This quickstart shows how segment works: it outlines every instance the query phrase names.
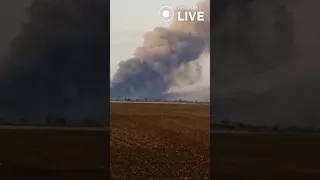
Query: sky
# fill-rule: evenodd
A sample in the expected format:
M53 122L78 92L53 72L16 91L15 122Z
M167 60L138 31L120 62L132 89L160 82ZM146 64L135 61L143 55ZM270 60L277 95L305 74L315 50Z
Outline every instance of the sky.
M157 1L143 0L137 0L133 1L125 0L110 0L110 7L111 11L110 14L110 29L111 37L110 44L111 48L110 51L111 55L110 60L110 79L117 69L119 62L126 59L131 58L136 48L142 44L143 40L143 35L147 32L152 31L155 27L160 26L166 27L171 23L165 23L161 21L158 17L158 10L163 6L169 6L173 8L184 6L190 7L194 6L197 2L197 0L174 0L176 1L168 0Z

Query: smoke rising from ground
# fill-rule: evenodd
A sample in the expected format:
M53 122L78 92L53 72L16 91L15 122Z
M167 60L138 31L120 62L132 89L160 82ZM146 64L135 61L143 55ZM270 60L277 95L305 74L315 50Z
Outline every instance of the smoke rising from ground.
M143 45L135 50L134 57L123 61L119 63L119 67L112 79L111 86L111 98L156 98L165 99L176 98L169 95L168 91L181 77L188 80L189 85L194 84L196 80L200 80L203 69L201 67L193 71L194 66L193 62L197 61L202 54L208 54L210 46L210 0L198 2L197 7L205 12L205 22L173 22L169 28L156 27L152 32L145 34ZM179 76L179 72L188 76ZM189 76L194 73L195 73L195 76ZM211 57L208 55L207 60Z
M222 8L220 17L213 30L214 54L213 78L213 120L220 120L227 117L234 121L240 121L250 123L271 125L275 124L286 125L314 126L319 124L320 114L317 109L317 105L320 100L320 63L319 40L320 27L316 21L316 17L319 13L318 9L320 2L315 0L306 1L298 0L293 1L263 0L250 0L240 4L235 1L231 1Z
M103 122L108 115L105 109L109 103L107 94L109 86L107 82L109 81L106 71L109 66L108 57L109 29L109 2L96 0L87 1L67 0L69 1L55 0L38 0L30 2L26 11L27 17L21 25L20 33L12 39L5 52L2 53L0 59L0 86L1 116L10 115L23 115L28 116L32 114L42 115L46 115L50 114L65 117L77 115L82 118L87 116L104 117ZM2 26L11 21L10 17ZM21 13L21 9L17 10L16 14Z

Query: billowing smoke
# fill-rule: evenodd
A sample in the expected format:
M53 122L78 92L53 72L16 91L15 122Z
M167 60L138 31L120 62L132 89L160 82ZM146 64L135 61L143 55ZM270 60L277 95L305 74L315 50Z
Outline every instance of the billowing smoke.
M212 29L214 47L213 52L214 66L211 70L214 84L212 89L213 99L213 120L228 118L233 121L240 121L248 123L271 125L277 124L284 125L312 126L319 125L320 114L317 108L320 98L320 53L319 49L320 37L320 27L316 21L316 17L319 13L318 9L320 2L315 0L308 1L298 0L281 1L277 0L262 0L236 1L225 3Z
M18 11L12 14L26 13L27 18L21 21L26 23L20 24L20 32L12 39L5 52L2 52L0 60L0 102L1 116L12 115L26 116L37 115L42 116L50 114L65 117L78 115L80 119L87 116L104 117L103 122L109 115L106 109L108 106L108 97L109 79L107 71L109 67L109 56L108 52L109 44L109 2L98 0L85 1L71 0L66 1L60 0L36 0L27 5L28 9L16 9L11 6L10 11ZM1 27L6 27L6 23L10 23L13 17L8 17L7 21L1 23ZM6 8L5 5L0 8Z
M207 54L206 61L210 59L209 51L210 47L210 0L203 1L200 1L197 5L198 9L205 12L205 22L193 22L195 21L184 22L174 21L169 28L156 27L152 32L145 34L143 45L135 50L134 57L120 62L118 69L112 78L111 87L111 98L161 98L159 99L178 98L168 94L168 92L172 87L178 84L179 79L183 78L184 83L191 85L195 84L196 80L200 80L203 76L202 75L203 68L195 63L193 62L199 61L200 55ZM186 76L181 76L182 73Z

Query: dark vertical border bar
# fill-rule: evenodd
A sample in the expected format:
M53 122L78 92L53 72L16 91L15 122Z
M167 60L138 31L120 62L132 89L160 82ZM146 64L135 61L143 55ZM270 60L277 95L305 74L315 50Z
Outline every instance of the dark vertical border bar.
M210 5L211 11L210 10L211 14L210 13L211 18L211 22L210 26L211 30L211 41L210 58L211 56L210 65L210 118L210 171L210 175L211 179L218 179L219 175L216 173L215 168L217 167L215 164L215 158L217 158L216 154L215 141L213 134L215 128L214 126L217 121L214 117L218 117L213 113L217 113L217 109L220 108L216 106L217 102L217 98L215 94L215 80L217 77L213 74L215 74L214 69L216 69L217 64L215 60L215 58L216 46L220 45L214 42L217 37L215 33L215 32L217 28L216 28L220 22L221 18L228 7L234 1L232 0L212 0Z
M214 61L214 57L213 49L212 45L214 40L214 28L215 18L216 8L215 10L217 0L211 0L210 7L210 17L211 21L210 28L210 45L211 43L210 52L210 179L214 178L213 177L212 163L213 161L212 146L214 142L211 131L212 131L213 127L213 122L212 124L213 118L213 114L212 116L213 110L213 104L212 104L214 101L214 80L213 73Z
M110 179L110 135L109 131L110 123L110 82L110 27L110 1L98 0L35 0L25 1L15 0L0 3L1 20L0 43L0 162L0 179L71 179L84 180L88 179L101 180ZM15 35L12 31L18 31ZM5 39L8 43L4 44Z
M106 67L108 68L106 77L108 78L107 81L108 82L106 91L108 96L107 97L106 99L108 100L107 103L107 113L108 113L107 126L108 131L107 132L107 141L106 145L107 153L106 152L107 158L107 170L106 175L107 173L107 178L105 179L111 179L110 174L110 121L111 117L110 116L111 112L110 114L110 55L110 39L111 41L110 32L110 13L111 8L110 5L110 0L108 0L109 5L108 9L109 11L107 15L108 16L107 21L108 19L107 26L108 24L107 30L108 34L107 35L109 41L108 42L108 47L107 49L109 61Z

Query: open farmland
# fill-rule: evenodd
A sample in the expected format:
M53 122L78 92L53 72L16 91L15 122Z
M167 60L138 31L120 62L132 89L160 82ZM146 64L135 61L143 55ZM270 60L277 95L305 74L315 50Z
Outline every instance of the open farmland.
M211 133L211 157L212 179L223 180L278 180L290 179L291 180L320 180L320 134L286 133Z
M48 180L55 179L108 179L109 160L108 153L108 134L105 129L89 128L84 128L36 127L0 126L0 179L44 179Z
M167 180L184 179L186 178L195 180L210 179L209 175L210 167L210 123L209 121L210 109L209 105L197 104L143 103L111 103L111 121L110 142L111 148L110 153L111 169L111 179L124 180L130 179L131 180L152 179Z

